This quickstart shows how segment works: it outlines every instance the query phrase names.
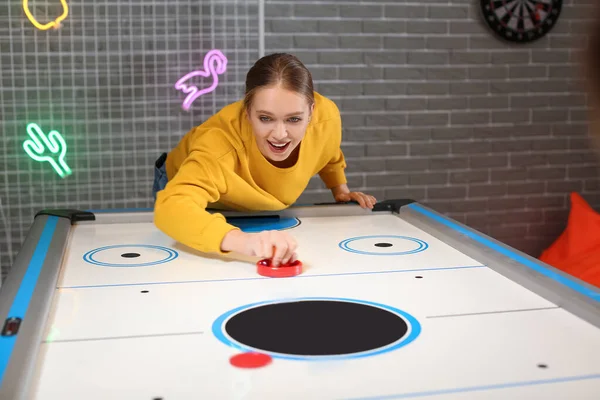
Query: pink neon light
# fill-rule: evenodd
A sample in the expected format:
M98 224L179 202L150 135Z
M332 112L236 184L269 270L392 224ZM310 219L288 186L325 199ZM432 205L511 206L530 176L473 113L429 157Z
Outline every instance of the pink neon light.
M179 90L188 95L184 101L182 106L185 110L189 110L193 102L199 97L214 90L218 84L218 75L222 74L226 71L227 59L221 51L214 49L206 54L203 62L204 70L196 70L187 74L178 80L175 85L175 89ZM211 86L200 90L196 85L188 84L185 81L197 76L208 77L212 75L213 79L213 82Z

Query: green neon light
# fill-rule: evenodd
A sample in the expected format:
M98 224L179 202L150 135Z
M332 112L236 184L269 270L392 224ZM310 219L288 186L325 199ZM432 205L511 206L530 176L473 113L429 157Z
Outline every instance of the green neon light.
M23 141L23 147L26 153L34 160L40 162L48 162L54 169L61 178L63 178L73 173L64 159L67 151L67 146L65 141L61 134L55 130L51 131L46 135L36 123L29 123L27 126L27 132L31 139ZM47 154L48 151L52 154ZM58 156L56 161L57 153Z

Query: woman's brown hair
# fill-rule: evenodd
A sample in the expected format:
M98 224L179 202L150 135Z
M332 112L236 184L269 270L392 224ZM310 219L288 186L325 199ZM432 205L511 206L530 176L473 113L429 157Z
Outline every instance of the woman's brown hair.
M260 58L252 67L246 75L244 105L247 110L251 107L254 94L258 89L270 86L280 85L284 88L298 93L305 96L310 107L314 102L314 93L312 76L310 72L298 58L290 54L284 53L275 53Z

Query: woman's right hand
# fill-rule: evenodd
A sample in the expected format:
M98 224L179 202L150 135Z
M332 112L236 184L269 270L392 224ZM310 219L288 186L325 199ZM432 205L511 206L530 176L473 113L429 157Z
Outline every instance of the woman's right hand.
M273 266L277 267L281 264L285 264L296 260L297 256L295 252L297 248L297 243L293 237L286 232L273 230L254 233L247 233L236 229L228 232L222 240L221 247L222 251L231 251L264 259L270 259Z

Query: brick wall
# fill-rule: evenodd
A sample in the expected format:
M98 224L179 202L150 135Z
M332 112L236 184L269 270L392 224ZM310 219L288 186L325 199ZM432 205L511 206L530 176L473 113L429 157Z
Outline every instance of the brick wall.
M600 187L597 155L590 149L586 120L586 99L579 76L577 56L586 43L582 27L593 0L566 0L559 23L549 35L532 44L514 45L499 40L483 26L476 0L334 1L301 1L267 0L265 6L266 53L282 51L295 53L312 70L317 90L335 101L343 114L343 146L349 166L347 171L351 188L372 193L381 199L410 197L534 256L553 241L564 227L568 211L568 193L578 191L595 207L600 206ZM314 179L302 201L331 201L331 196L318 179Z

